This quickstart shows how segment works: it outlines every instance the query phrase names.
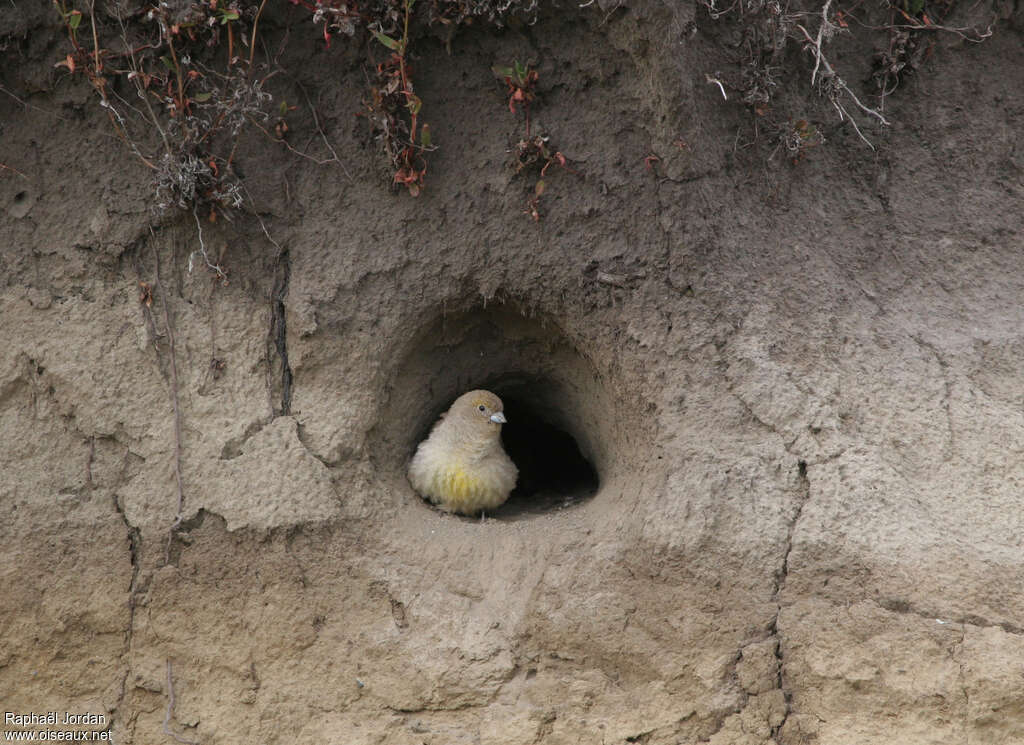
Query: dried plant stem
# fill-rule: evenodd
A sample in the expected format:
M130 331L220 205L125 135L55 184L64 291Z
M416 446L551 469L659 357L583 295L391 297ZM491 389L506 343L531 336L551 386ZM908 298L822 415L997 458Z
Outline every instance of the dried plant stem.
M149 115L149 123L156 128L164 145L165 151L169 158L172 151L167 136L152 107L141 81L142 80L141 71L133 49L128 39L128 34L118 5L117 7L117 17L119 26L121 30L121 38L128 52L129 63L134 74L131 78L135 84L138 96L143 102ZM146 159L141 159L155 169Z
M254 56L256 46L257 34L259 22L267 0L262 0L262 1L254 19L253 28L250 44L249 67L250 75L253 66Z
M174 46L172 37L169 32L167 36L167 41L170 54L174 67L176 78L178 93L178 100L176 104L181 112L184 112L185 100L180 66Z
M101 71L102 67L100 57L98 37L95 20L95 0L91 0L90 7L90 19L94 45L94 61L97 73Z

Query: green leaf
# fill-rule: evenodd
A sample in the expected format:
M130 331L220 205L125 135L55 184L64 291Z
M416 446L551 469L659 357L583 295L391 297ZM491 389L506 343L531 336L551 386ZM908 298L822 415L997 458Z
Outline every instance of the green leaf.
M221 24L224 25L231 21L236 20L240 17L238 12L234 11L224 11L221 17Z
M76 30L79 26L83 17L81 11L75 10L69 14L68 23L71 29L72 30Z
M515 74L518 83L522 84L525 83L528 70L528 66L520 64L518 61L514 61Z
M287 114L288 110L287 102L283 99L279 108L280 114L282 117Z
M160 58L163 63L168 70L172 71L174 70L174 66L169 56L165 55Z
M206 92L197 94L192 97L195 102L203 103L209 101L212 96L212 92Z
M541 196L544 192L546 185L543 180L539 180L535 186L535 193L537 197Z
M515 76L515 72L513 68L508 66L493 66L492 71L497 75L501 77L512 78Z
M422 106L422 100L413 94L409 94L406 106L413 116L418 115L419 112Z
M425 148L429 148L431 144L431 133L430 128L428 124L423 124L421 131L421 147Z
M373 34L378 41L390 49L400 53L401 42L390 37L377 30L373 30Z

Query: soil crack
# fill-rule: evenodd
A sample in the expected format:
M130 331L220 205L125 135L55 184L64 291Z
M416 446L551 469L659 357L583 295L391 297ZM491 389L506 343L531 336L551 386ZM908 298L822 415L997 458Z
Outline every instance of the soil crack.
M788 580L790 556L792 551L795 530L810 496L810 486L807 474L807 462L801 459L798 463L799 494L796 507L787 527L787 537L781 565L776 574L773 592L773 601L776 606L776 613L770 628L771 635L775 640L774 652L777 663L777 674L776 687L783 692L785 703L785 710L778 726L772 728L771 737L777 740L778 735L784 726L791 711L791 693L787 690L785 681L783 651L778 623L782 608L781 594Z
M127 687L127 682L131 672L130 660L133 637L138 594L141 563L142 537L141 531L130 523L123 508L115 494L112 499L114 508L124 524L128 533L130 559L132 571L128 590L129 594L128 605L129 614L127 627L125 634L123 658L125 663L125 668L120 685L118 697L113 706L112 712L118 712L125 698Z
M911 615L927 620L945 624L949 623L975 627L980 629L987 628L999 628L1010 635L1024 636L1024 628L1009 622L996 622L977 615L950 616L941 612L917 608L907 601L896 599L882 599L878 603L880 607L893 613Z
M289 251L283 248L278 254L276 263L274 284L271 296L271 314L267 340L268 382L268 390L272 392L277 388L272 381L272 360L275 353L280 361L280 407L274 411L274 416L286 416L291 414L292 373L288 359L285 299L288 293L291 268Z

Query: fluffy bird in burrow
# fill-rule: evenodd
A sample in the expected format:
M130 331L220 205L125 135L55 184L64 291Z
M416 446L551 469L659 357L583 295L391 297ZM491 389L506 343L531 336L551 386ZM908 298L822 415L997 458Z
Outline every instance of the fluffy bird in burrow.
M434 426L428 438L419 445L408 469L409 481L418 493L446 511L469 515L496 508L505 502L516 483L518 470L503 448L500 437L501 425L506 423L501 398L487 390L474 390L460 396Z

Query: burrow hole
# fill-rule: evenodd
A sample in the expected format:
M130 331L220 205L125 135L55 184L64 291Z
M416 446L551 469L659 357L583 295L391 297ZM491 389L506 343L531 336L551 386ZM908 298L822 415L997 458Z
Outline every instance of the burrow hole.
M390 469L402 478L416 447L455 398L470 389L487 388L502 398L508 422L502 429L503 445L519 469L518 484L507 502L487 516L499 519L523 519L536 514L573 507L594 497L615 471L615 444L623 430L616 423L607 392L592 363L578 351L564 332L552 321L524 315L516 306L501 305L448 314L426 325L405 354L392 379L390 399L378 433L383 451L393 453ZM402 412L417 412L415 419L402 418Z

